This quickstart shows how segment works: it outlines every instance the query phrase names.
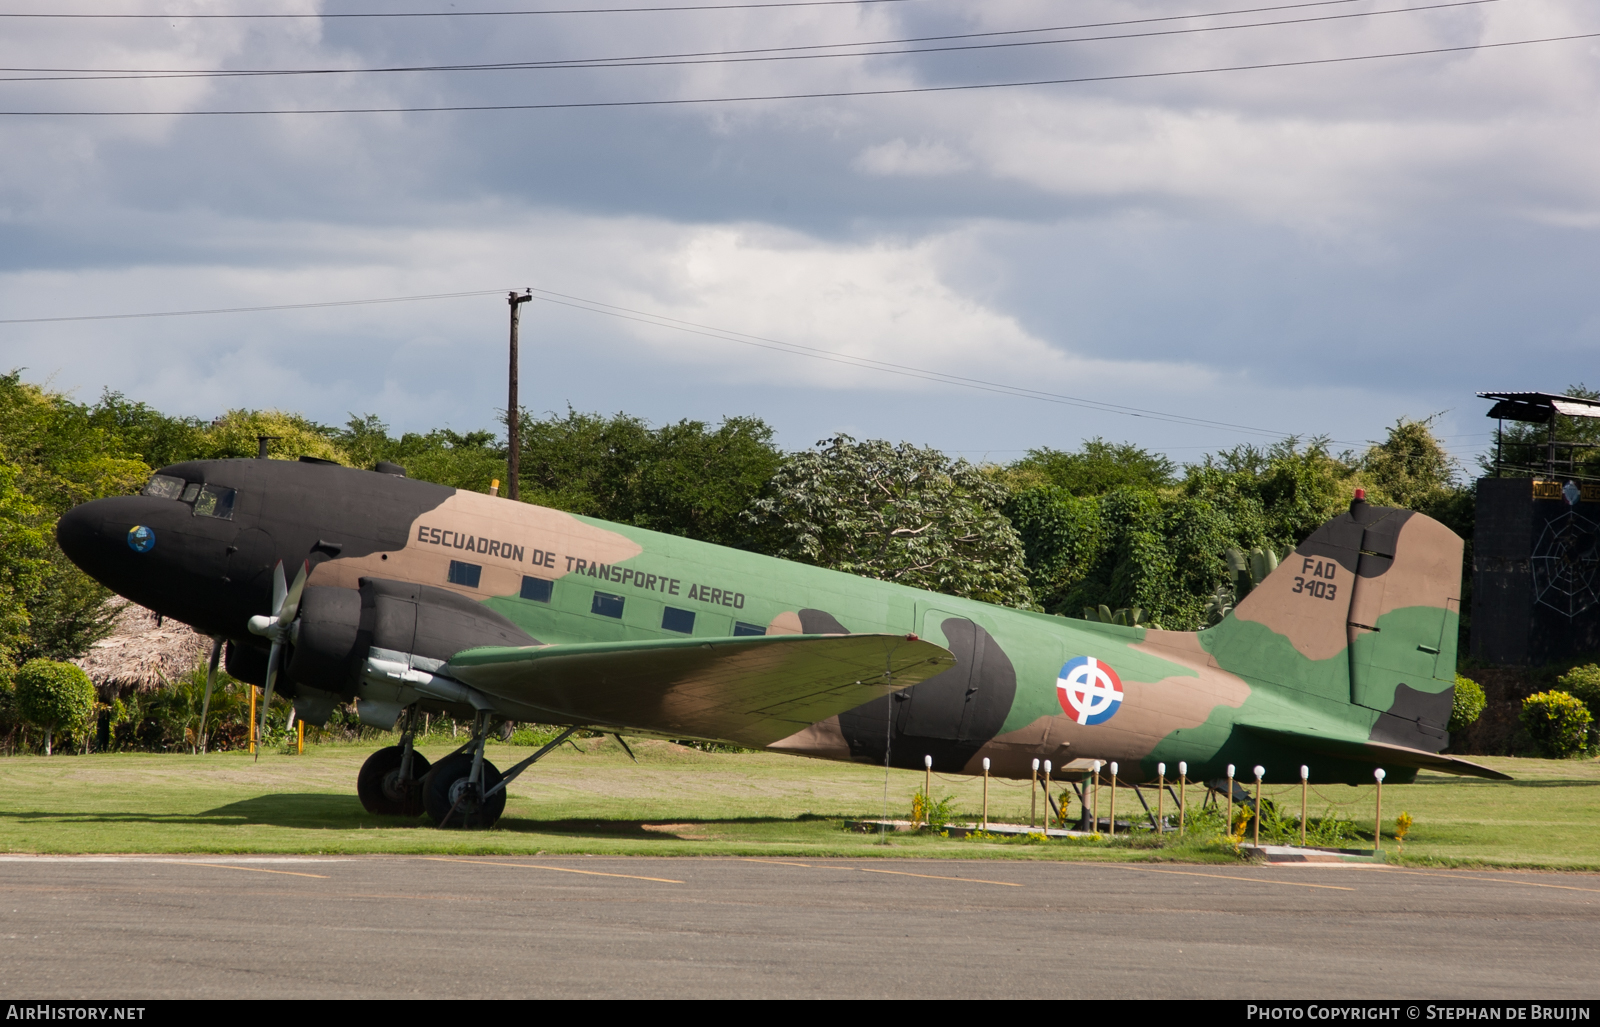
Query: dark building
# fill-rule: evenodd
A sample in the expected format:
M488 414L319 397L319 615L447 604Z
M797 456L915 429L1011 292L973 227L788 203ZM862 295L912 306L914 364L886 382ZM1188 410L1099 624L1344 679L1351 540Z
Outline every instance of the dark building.
M1577 444L1556 441L1556 417L1600 417L1600 402L1543 393L1481 393L1499 401L1488 416L1550 425L1549 441L1535 453L1506 454L1494 477L1481 478L1477 485L1474 535L1471 652L1476 659L1495 665L1533 665L1600 650L1600 483L1578 473L1584 462Z

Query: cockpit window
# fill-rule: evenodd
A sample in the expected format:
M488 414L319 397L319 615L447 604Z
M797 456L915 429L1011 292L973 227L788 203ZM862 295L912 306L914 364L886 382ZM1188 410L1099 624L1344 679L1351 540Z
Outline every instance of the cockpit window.
M232 519L234 502L236 494L234 489L210 485L201 487L194 502L194 515L199 516L206 516L224 519Z
M195 501L201 488L201 483L189 483L183 490L181 494L178 498L182 501L191 503Z
M157 474L152 476L141 494L145 496L168 499L178 499L183 491L186 482L181 478L167 475Z

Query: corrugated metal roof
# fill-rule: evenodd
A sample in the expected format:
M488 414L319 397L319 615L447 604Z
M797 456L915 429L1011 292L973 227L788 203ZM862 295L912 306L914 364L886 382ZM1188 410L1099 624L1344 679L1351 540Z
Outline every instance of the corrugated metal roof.
M1548 420L1552 412L1567 416L1588 417L1600 417L1600 400L1596 400L1542 392L1478 392L1479 398L1499 400L1487 415L1492 417L1542 422Z

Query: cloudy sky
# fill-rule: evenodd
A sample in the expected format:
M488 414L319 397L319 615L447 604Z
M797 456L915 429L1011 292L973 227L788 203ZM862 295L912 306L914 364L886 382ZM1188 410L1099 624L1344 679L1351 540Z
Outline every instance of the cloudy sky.
M197 316L0 324L0 364L89 400L108 387L169 411L209 416L234 406L291 408L330 423L373 412L398 429L490 427L504 401L506 288L541 289L524 311L523 400L533 410L624 410L657 422L758 413L794 448L840 430L1001 460L1096 435L1139 442L1180 459L1291 433L1358 445L1398 417L1442 413L1440 430L1464 458L1488 443L1481 389L1553 389L1600 378L1600 37L1508 44L1600 33L1600 9L1582 0L1232 0L889 0L662 10L671 0L5 0L0 12L0 320L261 306L477 292L460 298ZM451 17L184 17L192 14L347 15L377 12L449 13ZM931 88L1077 79L1081 81L981 89ZM148 17L10 17L27 12Z

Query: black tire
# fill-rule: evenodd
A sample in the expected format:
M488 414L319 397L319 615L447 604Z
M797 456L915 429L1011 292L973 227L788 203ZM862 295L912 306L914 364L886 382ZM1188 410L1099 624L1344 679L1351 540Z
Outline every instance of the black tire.
M486 829L493 826L503 812L506 804L506 791L502 789L484 800L468 784L472 763L471 754L456 754L443 760L434 767L422 784L422 793L427 813L437 826L452 829ZM483 790L491 789L502 781L502 775L490 761L483 760Z
M422 793L422 780L432 767L425 756L413 750L410 780L402 782L399 777L403 754L399 745L376 750L364 763L358 775L358 794L364 808L370 813L399 816L419 816L425 811Z

